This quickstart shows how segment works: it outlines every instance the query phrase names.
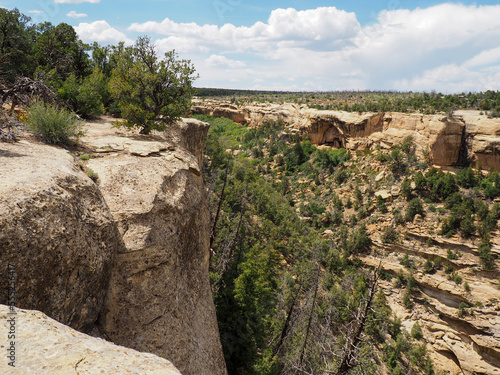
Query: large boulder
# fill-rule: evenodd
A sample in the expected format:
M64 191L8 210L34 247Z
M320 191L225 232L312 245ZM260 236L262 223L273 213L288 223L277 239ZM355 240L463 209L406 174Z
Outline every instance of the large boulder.
M76 329L84 331L89 330L95 322L102 307L110 276L113 258L122 245L121 238L110 212L96 184L83 173L66 150L45 145L23 141L16 143L0 143L0 264L5 273L9 265L16 278L11 295L18 307L40 310L55 319ZM0 277L0 290L7 291L7 277ZM0 293L0 303L7 304L7 293Z
M90 124L88 136L82 139L83 144L103 151L102 156L89 161L87 167L93 169L99 176L101 190L123 237L125 246L116 257L104 310L100 320L100 329L104 335L117 344L152 353L171 360L183 374L226 374L208 275L210 223L206 192L201 173L200 163L208 124L193 119L175 125L165 133L146 136L121 132L107 124Z
M11 324L2 324L0 328L0 335L6 339L0 340L0 349L3 354L0 363L0 373L9 374L66 375L70 374L89 375L99 374L180 375L179 371L168 361L155 355L147 353L141 353L132 349L115 345L102 339L85 335L50 318L42 312L17 309L11 310L6 306L0 304L0 318L3 322L12 321L14 329L10 330ZM13 337L7 340L8 332L15 332Z

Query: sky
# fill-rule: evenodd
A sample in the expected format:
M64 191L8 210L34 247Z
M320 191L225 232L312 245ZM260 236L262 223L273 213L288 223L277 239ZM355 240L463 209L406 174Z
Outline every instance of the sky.
M10 9L16 7L35 22L51 21L54 25L63 22L73 25L82 41L89 43L96 41L102 45L113 44L123 41L132 45L138 36L148 35L155 44L160 55L174 48L179 58L191 60L200 77L193 84L198 87L300 91L370 90L418 91L436 91L446 93L475 92L500 89L500 1L465 1L355 0L324 1L320 0L270 1L252 0L182 0L0 0L0 6Z

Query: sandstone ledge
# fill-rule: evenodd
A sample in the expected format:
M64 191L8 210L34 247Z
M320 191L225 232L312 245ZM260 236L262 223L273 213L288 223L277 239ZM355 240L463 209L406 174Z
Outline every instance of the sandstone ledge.
M8 359L3 355L0 361L0 373L7 374L66 375L71 374L87 375L100 374L138 374L179 375L180 373L169 361L152 354L139 352L135 350L116 345L99 338L92 337L79 332L52 319L39 311L15 309L16 315L9 315L9 307L0 304L0 319L2 323L0 330L1 337L6 339L0 340L0 350L4 354L8 352L7 339L7 319L14 316L16 321L15 356L15 368L8 365Z

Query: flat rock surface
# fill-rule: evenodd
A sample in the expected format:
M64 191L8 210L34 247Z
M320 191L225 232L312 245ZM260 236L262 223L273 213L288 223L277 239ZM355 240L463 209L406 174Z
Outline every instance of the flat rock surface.
M0 349L2 353L0 361L0 373L6 375L17 374L56 375L77 374L81 375L102 374L140 374L179 375L180 373L169 361L152 354L139 352L135 350L116 345L99 338L88 336L62 324L48 317L40 311L15 309L16 315L9 315L9 307L0 304L0 336L5 339L0 340ZM10 324L7 319L15 318L15 338L13 339L15 351L15 361L6 357L10 349L7 339ZM8 362L13 363L15 367L10 366Z

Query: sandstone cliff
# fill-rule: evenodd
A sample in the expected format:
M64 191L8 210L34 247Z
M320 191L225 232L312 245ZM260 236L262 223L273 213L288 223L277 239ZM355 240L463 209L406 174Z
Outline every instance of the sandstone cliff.
M17 307L40 310L53 318L76 329L98 335L124 346L156 354L173 362L183 374L226 374L208 275L209 243L209 215L204 184L200 173L203 144L209 125L195 120L187 120L174 125L167 133L147 136L117 130L105 121L88 124L78 154L92 155L78 161L66 151L58 148L24 141L10 144L0 143L0 265L5 271L10 263L15 270L15 302ZM94 183L84 171L98 175L98 184ZM0 303L8 304L7 293L0 293ZM7 278L1 277L1 289L7 290Z
M15 309L16 315L7 315L10 312L8 306L0 305L0 320L5 321L14 316L17 323L16 332L18 337L14 339L15 361L11 362L14 366L7 364L13 359L7 359L5 354L0 362L0 373L7 374L66 375L71 374L89 375L96 374L133 374L180 375L179 371L167 360L152 354L138 352L132 349L118 346L101 339L88 336L58 322L37 311ZM8 353L7 340L0 340L0 350L4 353ZM7 338L7 328L3 324L0 330L1 338Z
M104 199L98 188L78 167L67 151L53 147L21 141L17 143L0 143L0 263L4 276L10 263L14 269L17 279L15 295L16 306L43 311L55 319L76 329L86 331L94 325L102 306L111 273L113 257L122 245L119 233ZM7 277L0 277L0 290L7 291ZM0 293L0 303L7 304L7 293Z
M200 172L204 138L208 130L208 124L193 120L171 127L167 134L144 136L128 135L113 128L109 123L89 125L88 134L80 142L99 152L99 157L90 159L87 164L99 177L101 191L117 224L125 245L116 255L107 296L99 323L102 333L115 343L159 355L172 361L183 374L226 374L208 275L209 247L209 218L205 187Z
M307 135L313 144L324 144L336 147L344 147L352 150L369 148L377 146L390 147L394 144L400 144L405 137L412 136L416 142L418 153L428 152L431 162L436 165L447 166L457 165L467 160L475 164L480 163L484 169L493 168L500 171L500 119L490 119L485 115L480 115L478 111L456 111L452 116L397 113L365 113L361 114L338 111L331 111L311 109L304 105L286 104L257 104L237 106L225 102L205 100L199 100L192 106L192 113L211 115L215 117L227 117L238 123L259 126L268 121L282 121L289 126L299 130Z

